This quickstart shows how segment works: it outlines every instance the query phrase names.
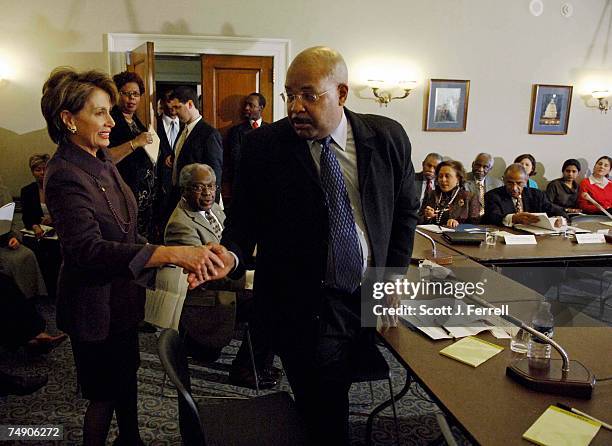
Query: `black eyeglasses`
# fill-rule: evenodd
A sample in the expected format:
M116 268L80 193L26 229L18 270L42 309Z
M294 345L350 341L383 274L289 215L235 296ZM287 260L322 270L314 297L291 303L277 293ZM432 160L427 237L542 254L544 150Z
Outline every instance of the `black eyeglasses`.
M119 93L123 96L129 98L137 98L141 97L141 93L140 92L132 91L129 92L125 91L120 91Z
M187 189L190 190L194 192L201 193L205 191L210 193L214 192L218 190L218 186L217 185L213 183L214 184L192 184L187 186Z

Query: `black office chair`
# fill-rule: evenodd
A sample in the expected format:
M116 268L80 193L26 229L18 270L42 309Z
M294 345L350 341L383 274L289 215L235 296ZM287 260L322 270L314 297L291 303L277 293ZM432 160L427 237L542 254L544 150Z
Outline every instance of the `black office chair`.
M158 341L158 353L165 371L177 390L179 406L179 423L184 445L235 446L249 445L298 446L307 444L305 429L296 411L294 403L288 393L280 392L248 399L225 401L215 404L198 406L192 397L188 365L183 345L178 332L172 329L164 329Z
M370 346L360 351L356 358L356 363L352 365L352 370L351 383L358 383L367 382L370 389L370 404L374 404L374 397L372 385L372 381L380 381L387 380L390 394L390 404L392 407L395 426L396 444L399 444L399 421L398 421L396 404L389 365L380 351L374 343ZM371 445L371 440L373 416L369 416L366 426L366 443ZM379 412L377 409L376 413L370 414L375 416Z
M570 223L573 225L580 223L605 222L611 221L610 218L605 215L584 215L580 214L570 218Z

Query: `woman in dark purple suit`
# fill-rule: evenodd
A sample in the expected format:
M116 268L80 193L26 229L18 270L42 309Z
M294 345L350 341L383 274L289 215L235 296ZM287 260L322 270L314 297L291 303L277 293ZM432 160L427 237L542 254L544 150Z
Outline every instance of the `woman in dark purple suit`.
M83 396L90 401L84 419L83 443L87 445L104 445L114 411L121 434L116 444L142 445L138 430L136 373L139 361L137 325L144 317L144 289L139 284L151 283L156 266L175 264L188 270L190 286L194 287L203 281L221 262L207 247L169 247L146 244L137 232L137 204L131 191L121 178L114 164L107 156L110 132L114 125L110 112L117 97L115 85L107 75L94 71L79 73L67 68L58 68L51 73L43 88L41 107L51 139L59 146L48 165L45 180L45 190L48 207L60 239L63 257L58 285L57 326L70 335L79 383Z

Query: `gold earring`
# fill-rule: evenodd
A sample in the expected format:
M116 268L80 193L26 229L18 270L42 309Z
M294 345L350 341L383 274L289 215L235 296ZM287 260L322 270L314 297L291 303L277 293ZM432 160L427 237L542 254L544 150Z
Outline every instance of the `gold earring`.
M74 127L68 127L69 132L73 134L76 134L77 130L76 126L72 126Z

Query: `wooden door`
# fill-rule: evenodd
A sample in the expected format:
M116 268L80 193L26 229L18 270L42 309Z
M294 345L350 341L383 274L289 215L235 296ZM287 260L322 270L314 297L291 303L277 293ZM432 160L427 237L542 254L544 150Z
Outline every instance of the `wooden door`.
M262 114L263 121L272 122L273 116L273 57L262 56L209 55L203 54L201 58L202 64L202 87L203 117L210 124L219 130L224 140L229 128L241 122L242 116L243 101L246 95L253 92L260 92L266 99L266 107ZM229 181L223 181L222 190L224 201L229 204L231 200L231 173L233 168L230 164L229 152L225 149L224 156L223 178Z
M127 71L137 73L143 79L145 87L145 94L142 96L136 115L147 128L151 125L156 128L155 110L156 106L155 77L154 60L154 42L147 42L128 53L127 67Z

